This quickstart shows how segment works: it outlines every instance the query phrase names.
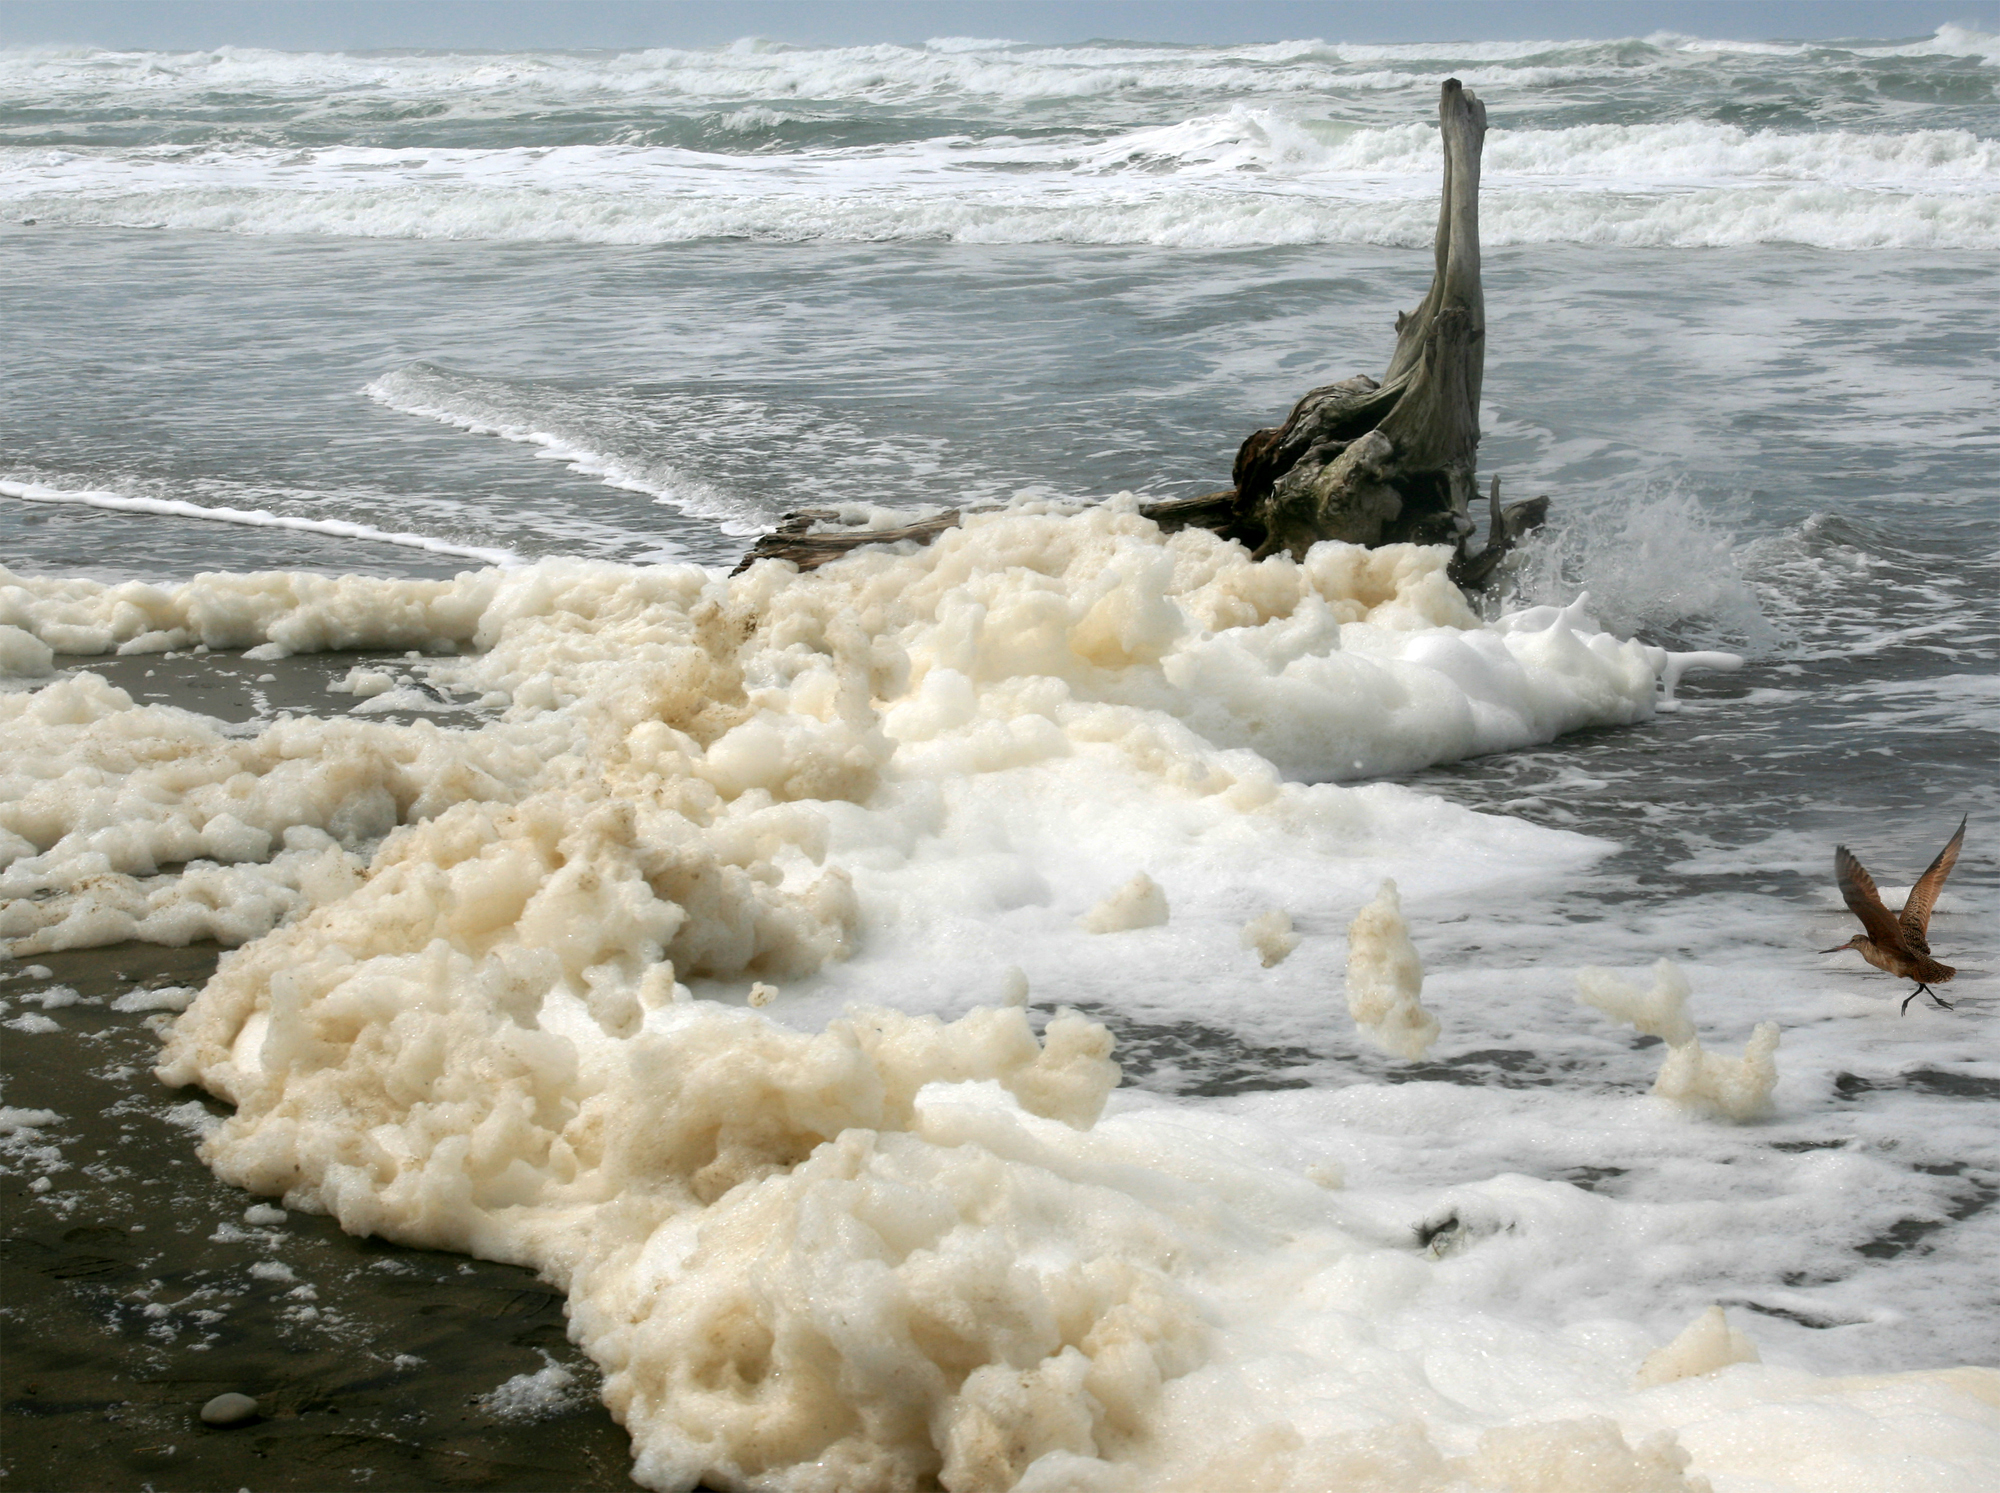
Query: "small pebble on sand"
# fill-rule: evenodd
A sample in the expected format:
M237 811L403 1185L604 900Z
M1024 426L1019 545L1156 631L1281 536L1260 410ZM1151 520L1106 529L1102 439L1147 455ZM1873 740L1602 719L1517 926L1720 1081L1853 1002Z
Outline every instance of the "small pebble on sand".
M209 1426L224 1427L237 1425L256 1418L259 1411L258 1402L250 1396L236 1392L226 1392L211 1399L203 1405L199 1413L201 1421Z

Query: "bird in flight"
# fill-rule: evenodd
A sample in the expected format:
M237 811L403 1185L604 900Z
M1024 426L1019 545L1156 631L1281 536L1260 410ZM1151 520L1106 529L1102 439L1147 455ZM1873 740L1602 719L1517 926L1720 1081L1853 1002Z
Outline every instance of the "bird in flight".
M1899 1010L1900 1015L1919 994L1927 994L1940 1008L1954 1009L1929 987L1951 981L1957 970L1932 958L1926 934L1933 906L1958 857L1967 823L1963 817L1957 831L1912 888L1899 915L1889 913L1871 876L1844 844L1835 851L1836 878L1846 906L1866 930L1826 953L1852 948L1877 969L1918 982Z

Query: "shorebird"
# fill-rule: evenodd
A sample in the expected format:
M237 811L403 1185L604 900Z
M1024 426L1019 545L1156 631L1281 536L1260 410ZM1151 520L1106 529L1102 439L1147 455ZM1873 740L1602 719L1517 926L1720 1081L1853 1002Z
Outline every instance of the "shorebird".
M1949 983L1957 971L1933 959L1927 940L1927 930L1933 906L1958 857L1966 826L1964 817L1956 832L1911 889L1899 915L1892 915L1885 906L1871 876L1844 844L1835 851L1836 878L1848 910L1862 922L1865 932L1824 953L1853 949L1877 969L1918 982L1898 1012L1902 1015L1918 994L1927 994L1940 1008L1954 1009L1930 988L1932 983Z

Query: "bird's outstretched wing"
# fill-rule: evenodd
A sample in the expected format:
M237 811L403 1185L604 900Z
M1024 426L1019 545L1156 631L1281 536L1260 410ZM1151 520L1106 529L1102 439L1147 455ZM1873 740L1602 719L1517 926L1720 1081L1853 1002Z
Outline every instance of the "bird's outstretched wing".
M1935 902L1958 857L1966 826L1966 818L1962 819L1957 831L1913 887L1901 912L1900 921L1905 930L1925 936Z
M1902 931L1897 921L1886 908L1870 875L1849 850L1843 845L1837 847L1835 855L1836 878L1846 906L1862 923L1867 934L1875 943L1893 949L1903 942Z

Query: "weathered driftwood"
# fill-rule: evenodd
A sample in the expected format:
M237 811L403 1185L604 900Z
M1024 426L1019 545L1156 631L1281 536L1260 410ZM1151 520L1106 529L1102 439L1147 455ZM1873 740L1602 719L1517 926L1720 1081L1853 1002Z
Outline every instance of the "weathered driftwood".
M1308 391L1282 425L1252 433L1237 453L1229 490L1147 505L1141 511L1167 528L1202 527L1246 544L1259 559L1285 551L1300 557L1313 543L1331 539L1371 546L1399 542L1452 546L1454 579L1470 590L1488 584L1509 548L1544 520L1547 498L1500 507L1498 478L1489 489L1489 534L1480 550L1470 550L1485 334L1477 207L1485 106L1455 79L1443 83L1440 100L1444 169L1432 285L1417 309L1396 318L1397 345L1381 380L1359 375ZM834 514L810 509L793 514L745 555L744 566L763 558L787 558L806 570L862 545L914 540L926 543L961 520L956 509L899 529L819 529Z
M777 558L792 560L802 570L809 570L862 546L913 540L926 544L961 521L962 510L951 509L904 526L888 528L849 527L826 530L815 526L837 521L838 515L830 509L803 509L787 514L772 533L760 537L735 568L738 573L760 559Z

